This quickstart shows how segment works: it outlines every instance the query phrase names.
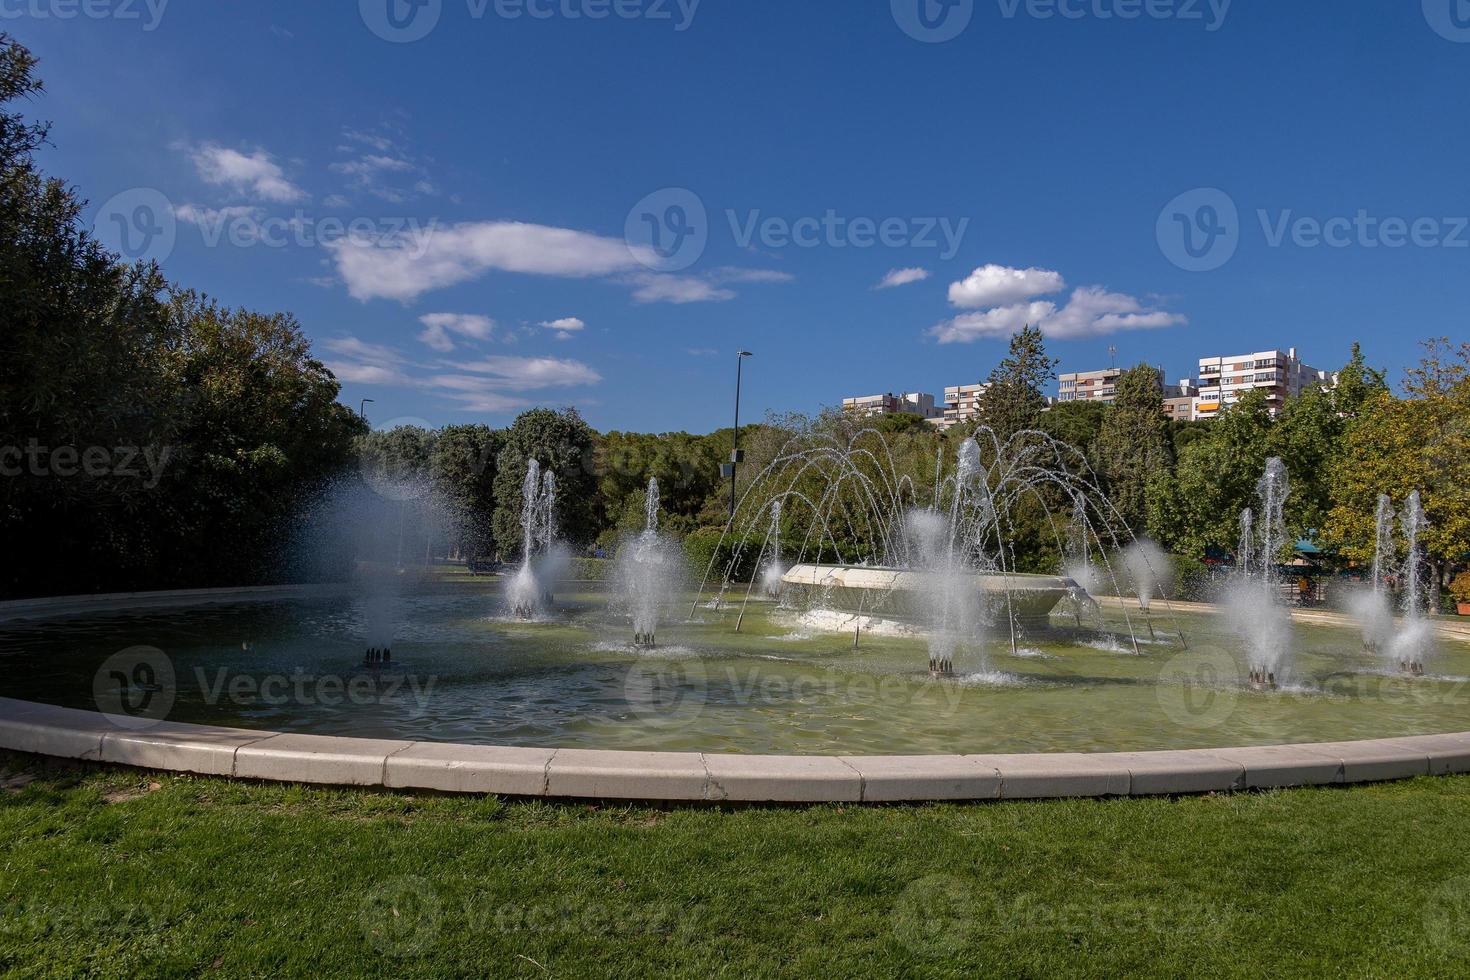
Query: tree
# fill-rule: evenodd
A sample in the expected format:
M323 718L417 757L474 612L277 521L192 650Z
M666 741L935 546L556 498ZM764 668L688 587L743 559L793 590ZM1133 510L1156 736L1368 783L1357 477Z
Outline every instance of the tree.
M1349 418L1356 417L1362 410L1364 405L1379 395L1390 391L1383 372L1367 367L1360 344L1356 342L1352 346L1350 361L1340 372L1333 394L1333 403L1338 413Z
M1095 468L1097 460L1097 443L1109 408L1103 403L1091 400L1080 400L1057 404L1042 415L1038 423L1038 428L1049 435L1081 451Z
M1233 551L1237 543L1241 510L1257 506L1256 486L1265 470L1272 421L1263 392L1250 392L1211 423L1207 434L1183 449L1174 472L1156 472L1148 485L1149 534L1177 555L1201 556L1211 549Z
M1116 385L1116 398L1103 420L1097 443L1097 462L1110 500L1128 526L1139 534L1146 528L1148 517L1148 486L1157 474L1166 472L1174 465L1168 419L1163 410L1162 384L1157 370L1147 365L1141 365L1122 373Z
M1407 399L1381 391L1364 403L1356 417L1348 423L1332 474L1332 508L1329 521L1329 539L1350 557L1362 563L1371 560L1374 550L1376 505L1379 494L1389 493L1399 510L1411 491L1421 492L1429 525L1421 538L1427 554L1440 571L1470 559L1470 344L1455 346L1444 339L1427 341L1422 362L1407 372L1404 387Z
M346 464L361 421L337 402L337 379L314 359L296 321L287 315L223 310L197 294L171 286L153 264L124 265L84 228L80 196L62 181L42 174L33 161L49 130L9 109L14 102L42 92L31 53L0 34L0 320L0 539L25 559L0 570L0 593L56 593L251 582L281 574L293 511Z
M1044 389L1056 377L1055 368L1059 362L1046 354L1043 336L1039 328L1027 326L1011 338L1009 353L991 373L987 388L976 401L983 422L1003 440L1021 431L1036 428L1046 404Z
M495 507L494 486L496 478L498 457L505 444L505 433L482 425L447 426L439 432L430 456L430 472L437 492L446 507L454 539L452 544L459 553L471 558L491 555L494 549L493 518Z
M222 584L276 580L287 564L291 524L300 506L352 463L354 439L366 429L358 415L336 401L341 385L317 359L293 316L224 309L203 295L180 290L170 306L182 338L171 372L189 399L179 415L177 453L160 488L161 519L154 533L164 537L166 561L176 569L187 569L192 581Z
M521 525L522 486L530 459L538 460L543 471L555 473L558 484L556 519L562 536L577 547L589 544L596 538L603 521L597 487L595 454L597 435L573 408L558 411L543 408L529 411L518 417L507 433L505 444L499 455L494 483L496 506L493 522L494 540L502 558L513 559L520 556L523 541Z

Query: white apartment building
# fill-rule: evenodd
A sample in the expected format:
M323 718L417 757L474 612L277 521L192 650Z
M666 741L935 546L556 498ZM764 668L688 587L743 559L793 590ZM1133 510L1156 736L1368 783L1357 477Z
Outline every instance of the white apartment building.
M973 421L978 419L980 412L978 401L980 397L988 388L988 384L972 384L946 387L944 397L944 405L941 417L935 423L941 428L946 429L959 424Z
M891 393L847 398L843 400L843 411L865 418L904 413L917 415L927 420L937 420L943 416L932 394L915 392L896 395Z
M1202 358L1199 363L1199 393L1193 398L1192 419L1213 419L1252 390L1265 390L1270 413L1275 416L1283 409L1287 400L1299 395L1311 384L1330 387L1336 384L1336 376L1306 365L1299 358L1295 347L1283 351L1277 350L1230 356Z
M1076 401L1096 401L1111 404L1116 398L1116 383L1125 372L1123 368L1112 367L1104 370L1059 375L1059 392L1056 402L1061 403ZM1157 371L1160 388L1164 386L1162 371Z

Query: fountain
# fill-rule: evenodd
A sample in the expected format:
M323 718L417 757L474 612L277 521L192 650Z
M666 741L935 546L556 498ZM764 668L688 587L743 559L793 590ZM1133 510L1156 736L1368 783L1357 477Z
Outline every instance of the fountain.
M1290 647L1291 629L1290 614L1280 601L1279 559L1288 539L1283 509L1290 494L1290 482L1285 463L1279 458L1271 458L1256 488L1261 508L1259 518L1250 508L1242 511L1240 548L1237 558L1238 578L1227 590L1227 605L1235 628L1246 647L1249 683L1257 689L1276 689L1283 678Z
M1407 548L1403 577L1405 623L1390 645L1390 655L1401 671L1414 676L1423 676L1432 632L1425 620L1425 597L1424 564L1420 544L1421 534L1428 525L1424 512L1421 495L1417 490L1408 496L1401 520Z
M1361 626L1364 650L1376 654L1387 653L1393 637L1393 613L1388 581L1395 556L1395 543L1393 533L1395 515L1390 495L1384 494L1378 498L1376 509L1375 547L1371 588L1359 591L1350 597L1349 609Z
M958 659L983 672L986 636L998 630L1015 654L1024 633L1048 630L1052 611L1063 599L1073 599L1080 610L1090 599L1081 583L1065 575L1023 574L1017 567L1014 541L1016 510L1023 506L1043 512L1045 524L1058 529L1058 552L1080 555L1089 587L1114 577L1111 568L1093 569L1090 556L1119 551L1127 530L1098 486L1083 455L1041 432L1024 432L1004 441L982 426L960 443L948 474L944 450L935 461L934 483L928 492L895 462L882 435L869 428L843 435L825 429L796 434L749 484L716 552L731 555L720 577L720 603L742 561L745 543L762 542L746 601L756 587L807 607L801 621L810 628L851 632L859 643L864 629L917 627L928 638L931 672L939 677L953 674ZM779 521L806 530L791 566L783 567L779 540ZM720 573L712 559L704 581Z
M658 527L660 495L657 479L651 479L648 485L645 506L645 529L637 536L624 542L618 553L614 576L615 588L618 604L632 618L635 647L652 649L657 646L658 627L672 605L684 580L684 564L681 546L675 541L660 534Z
M1152 612L1152 601L1163 580L1171 571L1171 561L1158 544L1141 538L1128 547L1123 554L1123 563L1136 596L1152 641L1157 639Z
M533 459L528 461L522 488L522 508L520 522L523 532L522 563L506 589L506 602L513 615L526 621L544 614L554 601L548 585L555 579L556 549L556 475L549 470L542 472L539 462Z
M785 571L781 557L781 543L780 539L782 510L781 501L777 500L771 503L771 521L767 541L767 549L769 557L761 574L762 589L768 598L775 600L780 598L783 578Z

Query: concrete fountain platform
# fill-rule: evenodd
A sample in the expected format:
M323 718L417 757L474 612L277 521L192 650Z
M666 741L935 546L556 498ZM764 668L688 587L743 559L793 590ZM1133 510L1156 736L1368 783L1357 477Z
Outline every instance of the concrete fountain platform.
M130 719L115 721L100 713L0 698L0 749L64 759L239 779L522 797L718 803L882 803L1172 795L1375 782L1423 776L1470 773L1470 732L1351 742L1146 752L880 757L856 756L798 757L524 748L304 735ZM0 620L49 618L111 610L302 598L322 592L298 588L94 597L0 604ZM1456 629L1444 634L1463 640Z
M1383 781L1430 775L1470 773L1470 733L1406 737L1357 742L1152 752L888 757L797 757L521 748L303 735L161 722L143 730L125 730L100 713L0 698L0 748L23 753L165 771L254 780L526 797L686 802L873 803L1174 795Z

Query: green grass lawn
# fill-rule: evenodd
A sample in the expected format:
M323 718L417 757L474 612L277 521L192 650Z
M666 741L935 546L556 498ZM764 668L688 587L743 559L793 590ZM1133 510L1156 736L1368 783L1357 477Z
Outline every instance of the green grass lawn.
M0 756L0 969L17 976L731 976L1293 974L1466 976L1470 969L1470 779L1427 779L1385 786L1203 798L875 808L648 809L263 786L115 770L53 768Z

